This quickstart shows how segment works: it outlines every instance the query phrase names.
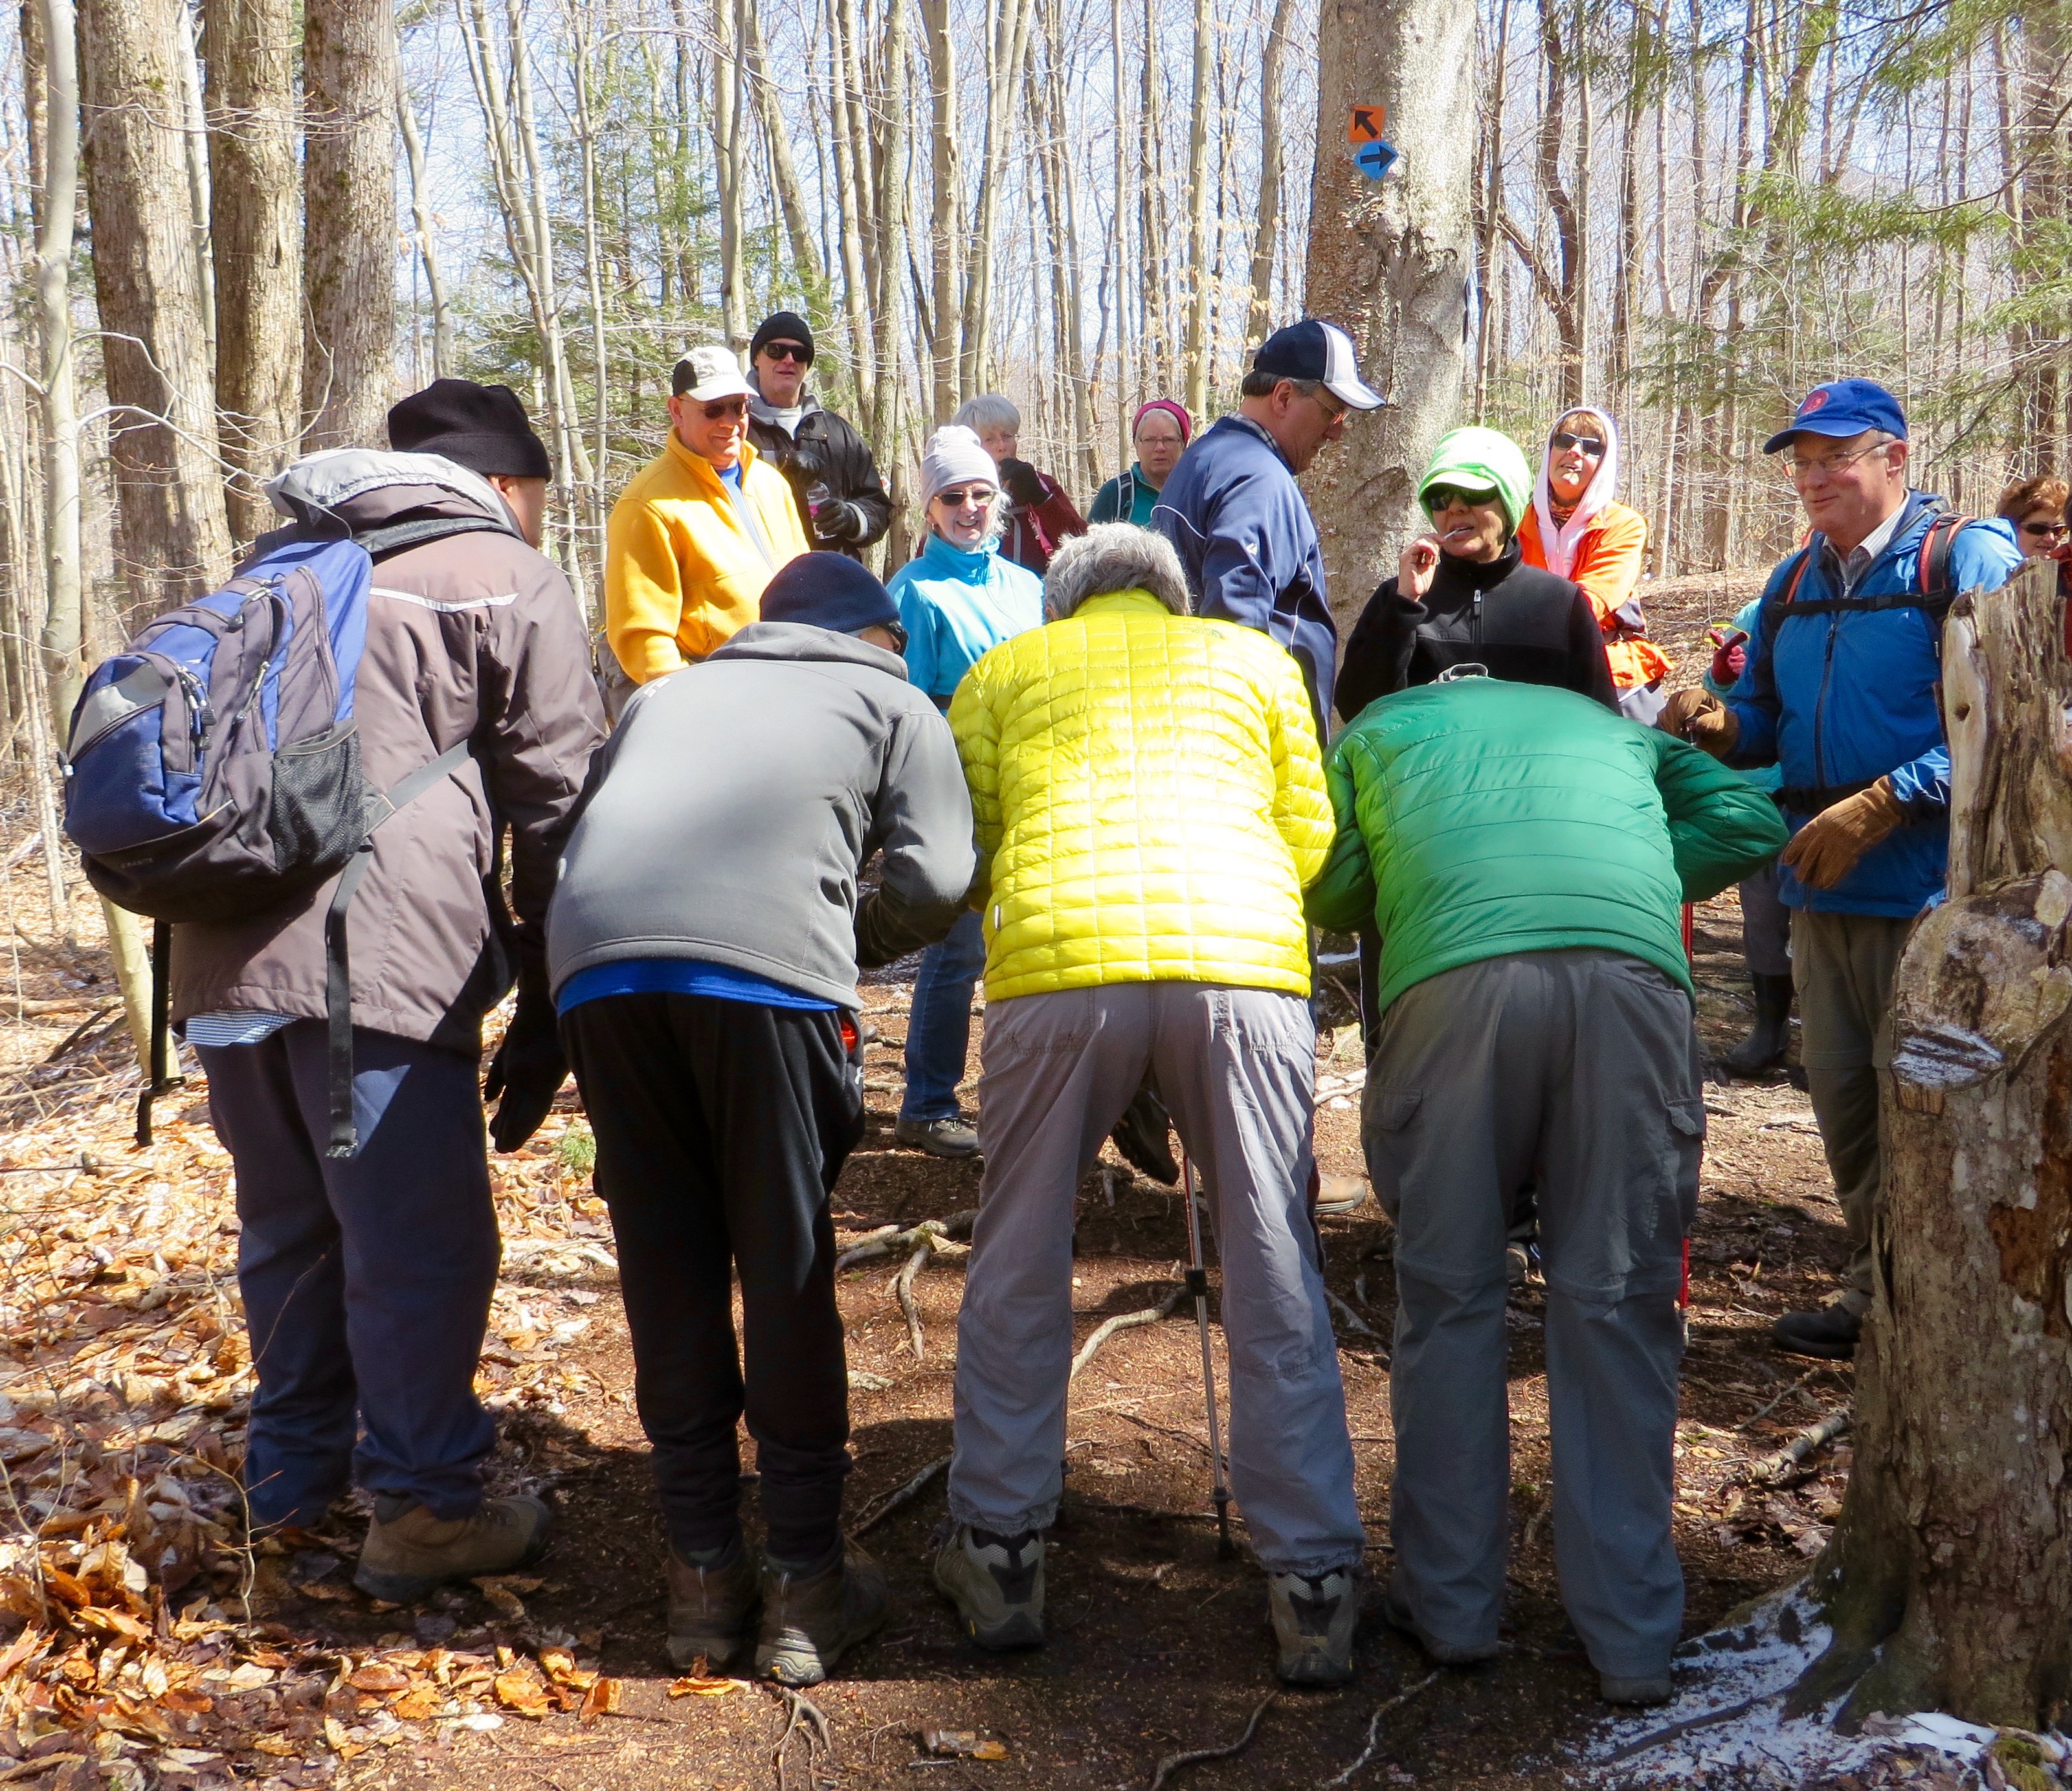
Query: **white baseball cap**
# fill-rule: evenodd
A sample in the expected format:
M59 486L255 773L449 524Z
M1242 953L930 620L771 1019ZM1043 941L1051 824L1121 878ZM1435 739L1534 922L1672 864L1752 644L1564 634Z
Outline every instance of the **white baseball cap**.
M742 374L734 352L722 343L693 347L675 366L672 378L672 392L701 403L734 396L753 396L754 389Z
M1359 376L1353 342L1343 330L1323 320L1310 318L1290 325L1269 336L1256 353L1253 370L1279 377L1318 381L1351 410L1363 411L1376 409L1386 403L1384 396L1367 386Z

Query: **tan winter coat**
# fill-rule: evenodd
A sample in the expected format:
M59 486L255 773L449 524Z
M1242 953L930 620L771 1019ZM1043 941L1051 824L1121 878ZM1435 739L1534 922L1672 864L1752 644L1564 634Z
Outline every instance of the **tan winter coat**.
M572 811L604 726L582 614L561 572L512 532L508 511L486 481L446 462L438 484L421 483L429 457L364 451L293 466L277 485L276 507L327 509L357 532L402 521L448 518L475 528L377 557L355 703L367 783L384 791L454 745L473 739L474 756L377 829L374 858L347 912L355 1024L471 1054L478 1050L480 1018L508 990L516 967L512 947L543 951L545 918ZM171 994L174 1021L228 1008L321 1018L326 1013L323 926L335 884L257 920L176 926ZM508 828L517 939L500 939L486 891L497 820Z

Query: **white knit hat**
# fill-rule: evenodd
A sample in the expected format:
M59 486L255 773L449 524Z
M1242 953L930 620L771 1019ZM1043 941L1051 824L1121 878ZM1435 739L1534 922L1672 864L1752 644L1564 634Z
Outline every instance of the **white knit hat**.
M952 424L936 429L924 445L921 462L921 487L923 508L944 488L980 480L997 491L1000 479L994 459L982 446L977 434L968 426Z

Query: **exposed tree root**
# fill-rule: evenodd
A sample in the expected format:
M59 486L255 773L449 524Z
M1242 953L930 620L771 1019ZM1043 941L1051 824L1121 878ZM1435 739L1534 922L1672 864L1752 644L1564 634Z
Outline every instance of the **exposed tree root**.
M916 1363L925 1358L924 1334L913 1293L913 1283L935 1253L935 1240L925 1234L894 1280L897 1299L907 1329L911 1347Z
M853 1537L860 1538L917 1496L934 1477L948 1465L952 1456L946 1455L932 1460L901 1486L887 1495L848 1532Z
M787 1749L796 1734L804 1736L806 1752L806 1783L809 1788L815 1783L814 1765L816 1759L831 1759L833 1752L828 1722L824 1712L800 1691L787 1687L771 1686L788 1719L771 1756L777 1774L779 1791L785 1791Z
M1068 1376L1068 1382L1075 1379L1099 1350L1113 1335L1122 1330L1154 1323L1170 1317L1186 1296L1185 1285L1176 1285L1158 1305L1111 1317L1096 1329L1075 1357Z
M569 1256L616 1274L620 1267L616 1257L597 1245L565 1239L508 1239L504 1245L503 1254L507 1261L521 1260L531 1256Z
M1744 1471L1743 1479L1753 1486L1772 1484L1785 1477L1815 1453L1850 1430L1852 1421L1852 1409L1845 1406L1797 1433L1781 1450L1750 1463Z
M1342 1772L1324 1782L1324 1791L1346 1784L1371 1762L1378 1748L1381 1722L1387 1715L1417 1695L1441 1677L1439 1671L1433 1670L1423 1678L1378 1704L1370 1719L1365 1744L1361 1753Z
M1375 1330L1364 1321L1346 1300L1327 1288L1325 1292L1330 1305L1346 1328L1355 1334L1381 1345L1384 1341Z
M975 1210L960 1212L942 1220L924 1220L911 1227L882 1226L869 1233L843 1251L837 1258L834 1269L837 1274L847 1268L914 1250L925 1234L939 1240L968 1239L976 1215Z
M1170 1774L1189 1765L1234 1756L1250 1744L1266 1711L1279 1699L1278 1690L1268 1693L1253 1710L1243 1732L1234 1742L1221 1746L1186 1751L1166 1756L1158 1764L1146 1791L1160 1791Z

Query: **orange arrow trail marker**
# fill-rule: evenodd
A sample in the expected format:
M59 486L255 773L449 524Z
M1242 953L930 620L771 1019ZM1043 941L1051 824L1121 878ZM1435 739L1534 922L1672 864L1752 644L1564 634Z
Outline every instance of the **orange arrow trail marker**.
M1385 107L1379 104L1354 105L1350 109L1348 141L1355 144L1378 141L1383 137L1386 116Z

